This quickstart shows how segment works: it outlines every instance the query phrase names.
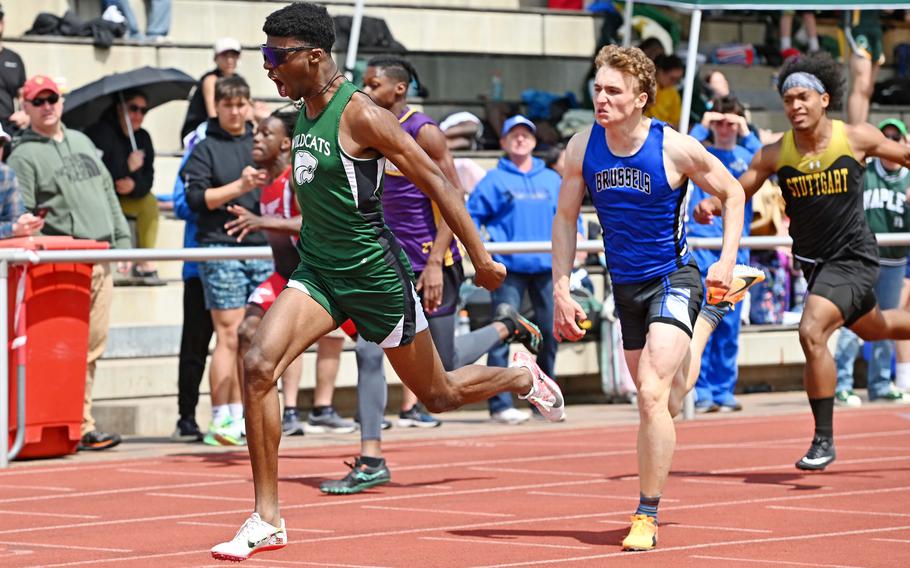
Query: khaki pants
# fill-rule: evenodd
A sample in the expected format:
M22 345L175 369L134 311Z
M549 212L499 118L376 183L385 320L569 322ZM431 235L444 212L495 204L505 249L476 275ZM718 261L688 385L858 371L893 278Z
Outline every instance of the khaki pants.
M82 435L95 430L95 422L92 416L92 391L96 362L105 350L109 327L110 311L112 301L113 281L110 265L106 263L93 265L91 288L87 361L87 370L85 384L82 431Z

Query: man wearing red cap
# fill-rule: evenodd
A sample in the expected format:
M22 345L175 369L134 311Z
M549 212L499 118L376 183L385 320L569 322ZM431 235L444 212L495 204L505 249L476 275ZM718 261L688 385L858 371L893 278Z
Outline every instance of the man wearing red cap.
M7 162L18 178L26 210L46 210L45 224L41 232L45 235L62 235L107 242L117 248L129 248L131 243L129 230L118 201L111 176L98 157L97 149L87 136L77 131L67 129L61 122L63 99L58 85L48 77L39 75L27 80L23 88L23 108L30 120L30 126L13 140L13 152ZM86 382L82 434L79 448L85 450L104 450L120 443L120 436L96 430L91 411L91 397L96 359L105 351L113 284L109 264L94 264L92 278Z

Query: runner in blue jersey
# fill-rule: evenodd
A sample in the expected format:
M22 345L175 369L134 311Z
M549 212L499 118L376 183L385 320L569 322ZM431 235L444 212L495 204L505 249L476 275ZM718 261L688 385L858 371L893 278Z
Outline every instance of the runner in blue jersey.
M564 177L553 232L554 336L575 342L585 334L578 323L586 314L569 295L569 279L576 250L576 221L586 189L590 193L604 232L605 253L621 325L626 360L637 388L640 419L638 446L640 503L622 547L627 550L649 550L657 545L657 505L670 468L676 439L673 419L698 374L700 357L709 336L732 303L739 300L760 272L734 266L743 224L744 191L719 160L694 139L676 132L660 121L643 117L643 111L655 100L655 65L639 49L608 46L602 48L595 60L594 100L596 123L575 135L568 144ZM699 270L687 249L683 219L688 178L724 203L724 235L720 260L708 269L709 303L700 311L703 293Z

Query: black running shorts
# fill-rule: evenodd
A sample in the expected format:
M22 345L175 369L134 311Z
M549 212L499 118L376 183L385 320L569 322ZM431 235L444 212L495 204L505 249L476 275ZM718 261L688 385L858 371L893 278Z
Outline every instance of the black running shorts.
M836 305L841 312L844 320L844 325L848 327L874 308L877 303L874 287L879 275L879 264L868 259L855 258L837 259L816 263L801 261L802 268L806 278L809 292L826 298Z
M689 264L668 275L633 284L613 284L613 293L621 324L624 350L638 350L644 347L649 327L653 323L666 323L678 327L691 337L696 320L701 307L703 296L703 285L698 267L694 264Z

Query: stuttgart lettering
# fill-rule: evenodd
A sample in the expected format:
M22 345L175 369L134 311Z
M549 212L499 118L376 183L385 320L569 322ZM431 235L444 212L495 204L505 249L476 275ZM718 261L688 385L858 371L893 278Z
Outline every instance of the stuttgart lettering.
M792 196L798 198L829 195L845 193L849 190L847 182L849 171L846 167L833 170L794 176L786 179L786 186Z

